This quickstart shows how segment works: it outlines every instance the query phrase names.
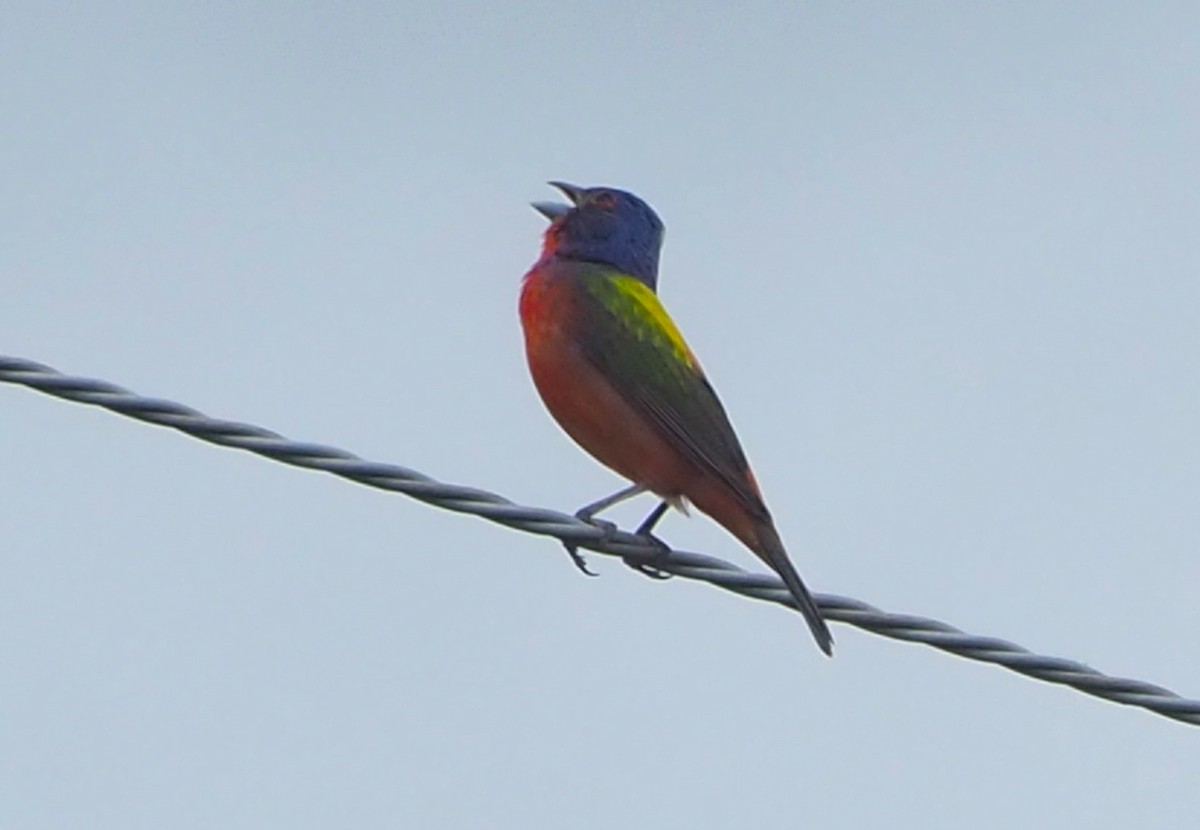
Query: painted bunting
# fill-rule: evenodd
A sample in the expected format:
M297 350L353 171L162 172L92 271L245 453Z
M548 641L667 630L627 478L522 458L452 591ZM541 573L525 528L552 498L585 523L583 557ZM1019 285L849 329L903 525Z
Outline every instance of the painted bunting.
M538 202L532 205L549 220L540 258L522 280L519 308L532 379L550 413L573 439L598 460L634 484L577 512L584 519L639 493L651 491L664 500L637 530L648 535L669 504L682 508L688 501L717 521L781 576L823 653L832 654L832 636L816 604L789 559L726 412L696 358L656 295L658 264L664 226L650 206L629 192L607 187L586 188L551 181L572 204Z

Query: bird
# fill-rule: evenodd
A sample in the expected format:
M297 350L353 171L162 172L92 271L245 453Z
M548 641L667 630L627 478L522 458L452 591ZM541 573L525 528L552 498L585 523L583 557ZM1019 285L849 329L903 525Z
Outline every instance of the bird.
M569 202L534 202L532 206L550 222L544 233L540 256L522 279L518 308L531 378L546 408L570 438L601 463L633 483L575 513L590 522L595 514L648 490L663 500L636 531L658 541L649 533L670 505L684 510L688 502L720 524L781 577L821 651L832 656L833 638L818 606L790 560L726 411L697 359L657 295L658 269L665 226L650 205L630 192L611 187L584 187L552 180ZM568 546L576 565L587 572L582 559ZM633 564L653 577L655 569Z

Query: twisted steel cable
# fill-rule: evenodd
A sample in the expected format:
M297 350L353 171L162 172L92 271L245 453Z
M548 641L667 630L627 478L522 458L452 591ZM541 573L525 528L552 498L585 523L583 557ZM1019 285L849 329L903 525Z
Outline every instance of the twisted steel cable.
M75 402L97 406L152 424L173 428L206 442L252 452L289 465L327 472L375 488L398 492L445 509L475 515L510 527L572 543L592 551L653 564L654 568L685 578L704 581L742 595L794 607L787 589L775 575L749 573L723 559L672 549L664 559L661 547L647 539L627 532L600 527L561 512L519 505L488 491L441 482L405 467L367 461L343 450L318 444L295 442L257 426L212 418L176 402L141 396L105 381L64 375L47 366L24 359L0 356L0 381L21 385ZM1039 680L1069 686L1081 692L1126 705L1137 706L1187 724L1200 725L1200 700L1186 699L1162 687L1137 680L1109 676L1076 661L1035 654L1011 642L968 634L943 622L918 616L888 613L856 599L817 593L814 598L827 620L846 623L888 638L928 645L968 659L991 663Z

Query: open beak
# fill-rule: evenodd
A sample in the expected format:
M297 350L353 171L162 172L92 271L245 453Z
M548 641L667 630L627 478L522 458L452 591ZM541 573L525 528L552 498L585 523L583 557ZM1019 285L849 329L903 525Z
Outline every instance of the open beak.
M584 188L558 181L550 181L550 185L560 190L570 200L571 205L554 202L537 202L531 203L533 208L549 220L553 221L569 212L573 206L577 204Z
M559 181L550 181L548 184L560 190L570 201L573 205L577 206L585 188Z

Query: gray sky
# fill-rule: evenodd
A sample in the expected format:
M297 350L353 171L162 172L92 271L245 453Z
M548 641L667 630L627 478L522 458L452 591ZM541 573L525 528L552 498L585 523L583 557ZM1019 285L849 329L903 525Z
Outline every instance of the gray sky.
M763 4L756 10L645 4L361 5L351 10L282 4L145 4L66 11L57 4L8 4L0 14L0 281L0 351L502 494L524 503L571 510L622 484L571 444L544 412L524 369L515 306L519 279L538 252L545 179L623 186L647 198L668 224L660 291L725 400L793 555L810 585L1200 695L1200 286L1196 229L1200 206L1200 14L1194 4ZM1164 719L838 625L836 659L821 659L798 616L680 579L658 585L596 555L600 579L583 579L553 543L19 389L0 385L0 661L0 826L18 828L776 826L864 827L1164 826L1197 813L1200 731ZM660 533L676 545L761 567L708 519L668 517ZM652 503L615 512L629 525Z

